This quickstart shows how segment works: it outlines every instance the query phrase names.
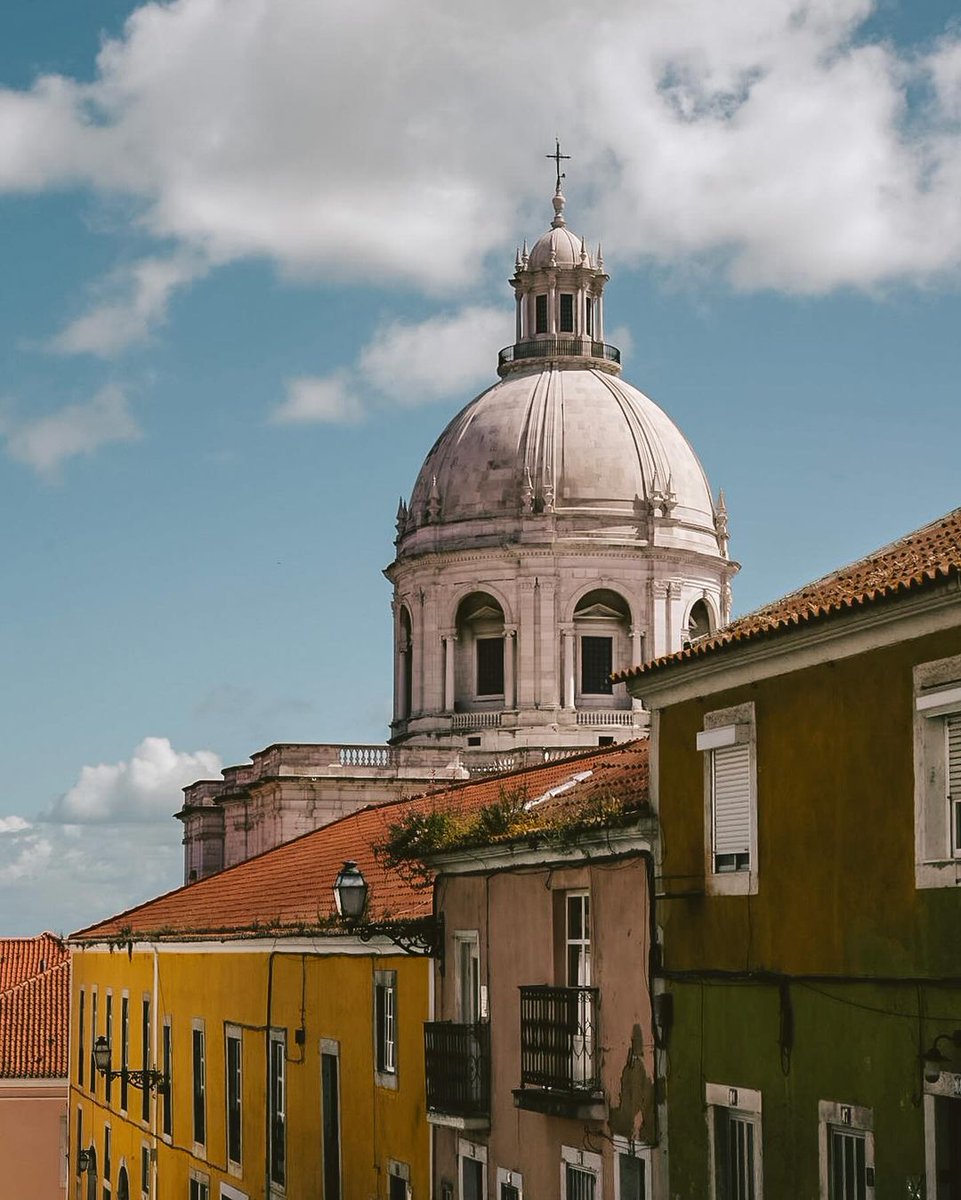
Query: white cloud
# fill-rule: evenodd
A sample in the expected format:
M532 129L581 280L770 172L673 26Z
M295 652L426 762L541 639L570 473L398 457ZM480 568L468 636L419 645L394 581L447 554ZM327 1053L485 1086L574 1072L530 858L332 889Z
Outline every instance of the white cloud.
M514 330L509 308L469 307L414 323L395 321L380 330L360 352L354 366L323 377L304 377L288 381L286 399L271 413L274 423L301 423L320 422L352 424L362 419L369 407L395 403L408 406L430 403L467 392L491 379L498 350L513 339Z
M11 815L7 817L0 817L0 835L11 833L18 833L30 828L30 822L16 815Z
M136 748L130 759L119 763L84 766L76 783L56 801L44 818L50 821L71 824L161 821L170 818L182 805L181 788L200 778L220 777L222 762L213 751L177 752L166 737L145 737Z
M288 272L377 282L405 281L430 291L460 289L482 277L493 251L546 219L549 168L540 157L560 128L575 156L567 172L581 199L571 217L575 227L607 241L611 261L652 257L671 266L697 260L724 271L736 286L807 292L933 279L957 270L961 256L961 128L961 38L953 34L919 50L870 37L870 0L748 0L719 8L714 0L609 1L600 15L588 6L539 0L467 6L433 0L334 6L303 0L180 0L137 8L120 37L103 44L92 83L44 76L29 91L0 90L0 190L77 186L134 199L142 230L216 260L263 256ZM97 321L62 334L86 347L110 343ZM576 47L576 69L556 71Z
M352 389L352 381L348 372L340 371L325 377L301 377L287 381L285 399L272 413L272 421L281 424L296 424L318 422L342 424L354 424L363 418L363 405Z
M5 438L5 448L9 457L30 467L48 479L56 479L63 463L72 457L92 454L104 445L117 442L129 442L140 438L141 432L129 409L124 391L113 385L108 385L99 391L90 401L68 405L52 413L33 419L16 418L8 414L0 418L0 435Z
M168 307L176 290L198 279L209 268L198 256L182 253L167 258L149 257L117 269L96 291L94 303L87 311L72 321L49 341L50 348L62 353L87 353L111 359L130 346L147 340L155 328L166 320Z

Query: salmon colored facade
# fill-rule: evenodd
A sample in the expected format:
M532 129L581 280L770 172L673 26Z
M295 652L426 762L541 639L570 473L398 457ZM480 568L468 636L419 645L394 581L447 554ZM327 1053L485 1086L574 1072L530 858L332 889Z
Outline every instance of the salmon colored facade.
M338 1194L349 1200L396 1196L390 1179L397 1178L417 1196L427 1196L428 1132L422 1108L424 1082L420 1027L428 1012L427 962L385 947L380 954L357 942L323 946L313 940L289 938L236 944L134 943L132 948L91 944L75 948L70 1102L75 1196L92 1196L94 1186L122 1197L122 1173L130 1196L205 1198L302 1197ZM95 1034L110 1037L113 1070L121 1067L125 999L129 1069L170 1069L170 1098L111 1081L92 1070L91 1041ZM385 977L393 983L395 1027L391 1072L375 1073L375 982ZM78 1173L76 1147L94 1151L96 1165Z
M719 633L714 642L635 672L629 687L652 708L652 794L663 835L656 914L665 936L662 987L673 1005L673 1026L664 1060L671 1197L806 1198L825 1200L953 1200L961 1191L961 851L961 687L961 514L957 513Z

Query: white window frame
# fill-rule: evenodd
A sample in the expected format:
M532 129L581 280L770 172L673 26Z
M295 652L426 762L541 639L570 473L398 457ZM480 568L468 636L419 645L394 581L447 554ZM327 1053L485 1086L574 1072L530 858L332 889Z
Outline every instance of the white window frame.
M287 1051L287 1030L281 1027L271 1027L269 1034L269 1056L267 1078L269 1091L268 1102L270 1133L267 1149L268 1157L268 1174L271 1195L285 1193L288 1180L289 1168ZM282 1182L274 1179L274 1126L275 1118L281 1127L283 1136L282 1159ZM274 1074L275 1060L280 1068L275 1079Z
M191 1025L190 1063L191 1067L190 1119L191 1138L194 1156L206 1159L206 1141L209 1136L209 1117L206 1082L207 1064L205 1023L202 1018L192 1018ZM195 1096L198 1064L195 1055L195 1040L194 1036L198 1031L201 1036L201 1053L199 1061L200 1091L203 1107L203 1124L204 1142L196 1141Z
M954 1103L961 1103L961 1073L940 1071L936 1080L925 1080L923 1098L925 1156L925 1195L932 1197L937 1196L938 1155L936 1103L940 1099L947 1099Z
M917 888L956 886L961 880L961 850L954 833L955 805L961 805L961 798L949 798L948 757L948 718L961 718L961 655L917 665L914 669L914 734L915 876Z
M389 1178L398 1178L403 1180L405 1184L405 1194L406 1200L410 1200L411 1192L411 1185L410 1180L411 1174L410 1165L405 1162L392 1159L389 1158L387 1167L388 1181L388 1198L390 1185Z
M482 1198L487 1196L487 1176L488 1150L486 1145L472 1142L463 1138L458 1138L457 1147L457 1194L458 1200L464 1200L463 1181L463 1161L468 1160L480 1163L482 1167L482 1177L481 1192Z
M225 1110L225 1149L229 1173L239 1176L242 1172L244 1148L243 1141L243 1128L244 1106L243 1102L244 1054L243 1032L240 1026L226 1022L224 1030ZM232 1158L230 1152L230 1135L229 1131L230 1115L231 1081L229 1044L231 1040L239 1043L239 1054L237 1066L237 1079L239 1126L239 1154L237 1158Z
M571 1166L593 1174L595 1178L594 1200L603 1200L602 1158L600 1154L593 1153L582 1149L562 1145L561 1150L560 1175L560 1194L561 1200L568 1200L567 1191L567 1167Z
M706 1083L705 1094L708 1130L710 1194L711 1200L717 1200L719 1193L717 1175L718 1148L717 1143L717 1118L720 1111L752 1125L754 1130L753 1147L754 1151L753 1166L755 1200L762 1200L763 1190L762 1093L757 1090L726 1084Z
M636 1158L644 1163L644 1200L652 1200L653 1195L652 1158L651 1148L628 1139L620 1135L614 1135L612 1139L614 1154L613 1162L614 1182L614 1200L623 1200L620 1191L620 1157Z
M874 1154L873 1109L841 1102L821 1100L818 1105L819 1119L819 1154L820 1200L831 1200L829 1169L830 1156L829 1152L831 1131L835 1129L848 1130L853 1134L863 1136L865 1143L865 1173L866 1177L865 1200L874 1200L875 1193L874 1178Z
M496 1171L496 1195L495 1200L501 1200L501 1190L504 1185L516 1188L518 1193L518 1200L523 1200L523 1175L519 1172L510 1170L499 1166Z
M484 1010L480 969L479 931L475 930L456 930L453 935L455 955L456 989L457 1010L456 1019L459 1023L466 1024L480 1021L484 1015ZM476 986L471 1006L476 1010L473 1014L467 1011L465 1000L471 979L465 979L465 956L472 963L476 963L476 977L472 980Z
M204 1189L206 1193L206 1200L210 1200L210 1176L206 1173L190 1167L189 1172L189 1194L194 1193L194 1185L196 1185L197 1193L202 1195L199 1189Z
M756 724L754 703L748 703L705 714L703 730L696 735L697 750L703 754L703 769L705 873L706 892L711 895L733 895L756 894L758 890L757 779ZM747 869L715 871L714 799L714 752L735 745L747 745L749 798L748 861Z
M373 1005L372 1019L373 1023L373 1039L375 1083L379 1086L396 1090L398 1086L397 972L393 970L386 971L378 970L374 972L372 995ZM377 998L379 989L385 989L384 1054L384 1069L379 1068L380 1056L378 1038ZM389 996L389 1005L385 1003Z
M149 1143L142 1141L140 1147L140 1187L143 1200L148 1200L152 1194L153 1157ZM145 1164L147 1168L146 1173L144 1169Z

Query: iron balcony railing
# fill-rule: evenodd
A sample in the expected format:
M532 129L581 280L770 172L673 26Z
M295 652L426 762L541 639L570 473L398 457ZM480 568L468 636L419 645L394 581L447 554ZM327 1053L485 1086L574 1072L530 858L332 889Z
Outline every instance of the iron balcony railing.
M521 1087L544 1088L571 1094L594 1093L599 1091L597 1010L598 989L589 987L522 986L520 990L521 1020Z
M425 1023L425 1052L427 1107L430 1112L461 1117L487 1117L490 1110L490 1026L486 1023L459 1024L447 1021Z
M589 342L580 338L547 337L542 339L520 342L504 348L499 352L498 363L499 367L521 360L533 358L578 357L591 357L619 364L621 360L620 350L615 346L601 342Z

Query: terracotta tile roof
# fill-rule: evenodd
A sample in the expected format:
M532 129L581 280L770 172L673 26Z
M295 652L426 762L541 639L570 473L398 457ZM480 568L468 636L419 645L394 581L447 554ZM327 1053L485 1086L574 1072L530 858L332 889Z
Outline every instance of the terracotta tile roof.
M70 973L68 952L62 942L52 934L45 933L33 938L0 938L0 1078L65 1078L67 1073Z
M18 937L0 938L0 994L31 977L68 959L69 953L63 941L51 932L45 932L33 937Z
M431 892L402 872L386 868L373 849L386 841L389 828L409 813L430 811L438 805L461 813L479 809L499 799L506 789L522 788L531 797L539 796L585 769L601 772L621 758L633 781L639 779L638 755L646 756L646 744L631 743L628 747L616 746L464 784L442 791L364 809L283 845L73 934L72 941L222 938L292 934L315 929L333 916L333 882L345 859L355 859L370 886L370 918L427 916L431 910Z
M775 601L724 626L714 634L700 639L680 651L648 662L620 674L617 678L625 680L708 655L733 644L785 632L803 625L880 602L919 588L961 576L961 512L959 508L863 558L800 588Z

